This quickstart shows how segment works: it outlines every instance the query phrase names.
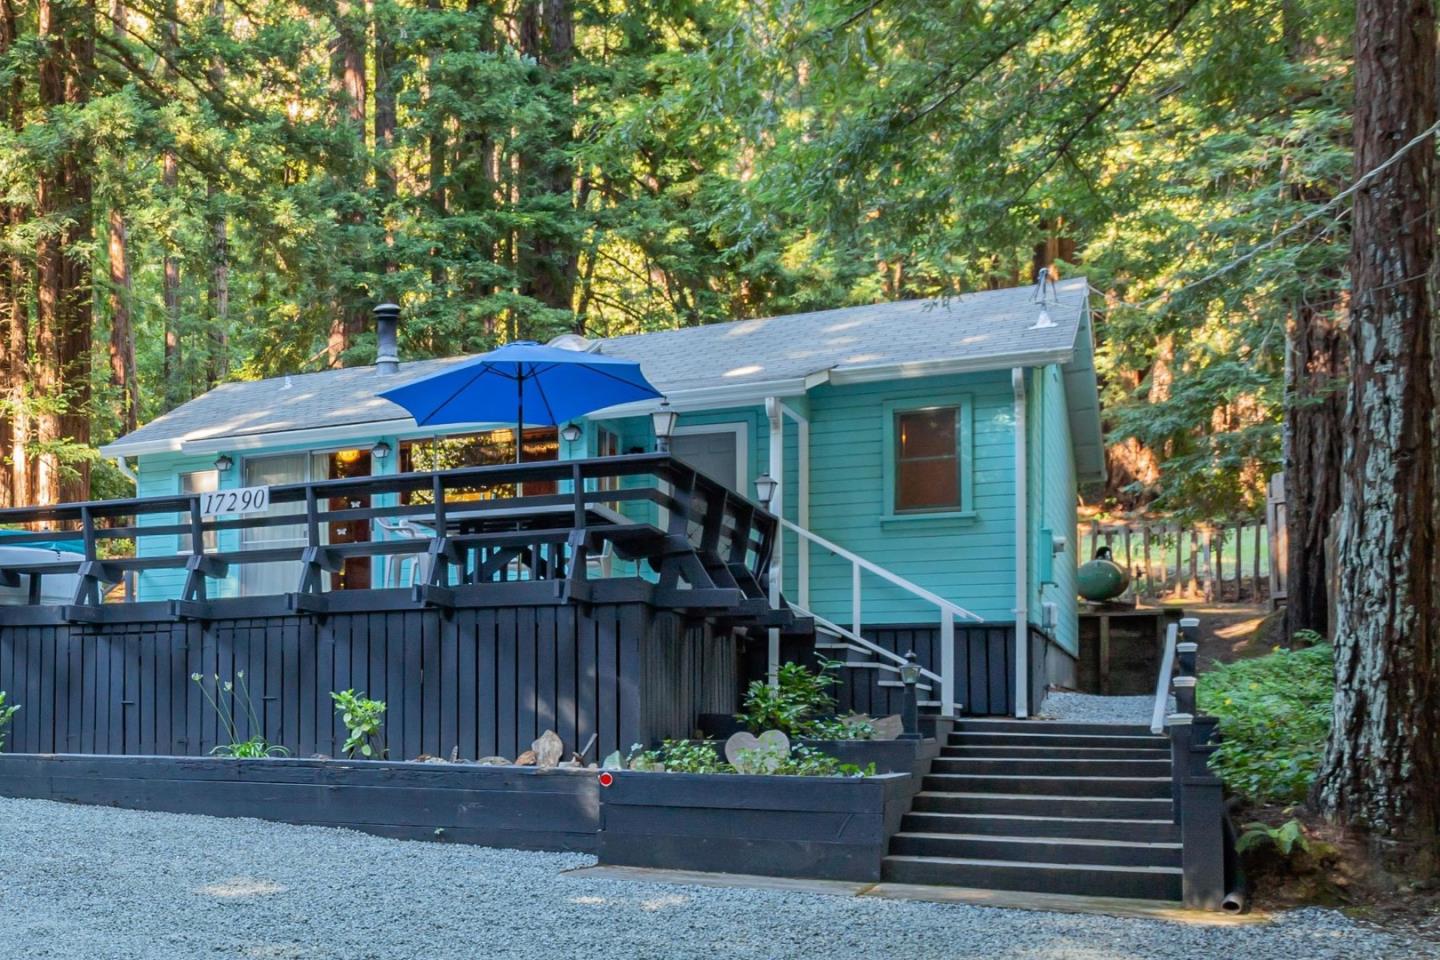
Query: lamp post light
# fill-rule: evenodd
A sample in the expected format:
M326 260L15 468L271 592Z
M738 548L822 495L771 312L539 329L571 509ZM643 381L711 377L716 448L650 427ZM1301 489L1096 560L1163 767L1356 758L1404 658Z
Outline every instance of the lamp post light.
M776 480L767 474L760 474L755 480L757 498L765 509L769 508L778 484Z
M668 454L672 435L679 415L671 409L667 399L662 398L659 408L651 414L654 431L656 439L657 452Z
M902 719L903 731L899 739L917 740L922 738L919 729L917 687L921 672L915 652L911 650L906 653L904 664L899 667L899 675L904 687L904 697L902 709Z

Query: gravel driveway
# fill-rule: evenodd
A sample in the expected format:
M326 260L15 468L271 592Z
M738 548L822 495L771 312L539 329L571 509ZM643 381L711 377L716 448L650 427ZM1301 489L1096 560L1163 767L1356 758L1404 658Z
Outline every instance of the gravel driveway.
M384 840L346 831L0 799L0 958L154 958L372 958L376 960L488 960L492 958L704 958L877 958L1120 960L1124 958L1240 958L1244 960L1327 960L1331 958L1440 958L1440 949L1357 928L1335 913L1315 910L1291 914L1274 923L1223 927L803 894L657 885L560 875L560 871L590 862L590 858Z

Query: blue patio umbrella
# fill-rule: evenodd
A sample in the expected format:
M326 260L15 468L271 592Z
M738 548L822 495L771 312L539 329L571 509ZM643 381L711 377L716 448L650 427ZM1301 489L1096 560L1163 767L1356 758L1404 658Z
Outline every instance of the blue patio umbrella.
M480 422L512 422L517 425L516 462L520 460L524 424L557 425L569 419L614 405L659 397L661 393L645 379L638 363L600 354L539 345L531 341L515 341L442 372L382 392L378 395L406 409L420 426Z

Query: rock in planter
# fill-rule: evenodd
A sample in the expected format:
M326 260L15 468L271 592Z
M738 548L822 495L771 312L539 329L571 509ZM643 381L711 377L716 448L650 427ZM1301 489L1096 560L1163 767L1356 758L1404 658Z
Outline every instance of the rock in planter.
M563 756L564 750L563 742L553 730L546 730L539 738L532 743L532 750L535 760L535 765L540 768L554 768L558 766Z
M477 759L475 762L480 765L510 765L511 761L503 756L488 756Z
M532 766L536 765L536 754L532 749L521 754L515 761L515 765L520 766Z
M788 757L791 749L788 738L780 731L766 730L758 737L744 731L732 735L725 743L725 755L728 762L741 774L773 773Z
M616 750L604 758L603 763L601 768L607 770L621 770L625 769L624 759L620 751Z
M872 739L881 741L898 739L904 731L903 720L900 715L896 714L875 719L871 721L873 732Z

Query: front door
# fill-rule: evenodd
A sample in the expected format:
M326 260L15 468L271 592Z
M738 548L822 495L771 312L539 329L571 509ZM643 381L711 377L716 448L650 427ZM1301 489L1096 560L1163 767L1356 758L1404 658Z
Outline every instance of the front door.
M723 484L736 492L741 493L743 454L742 442L747 434L742 424L710 427L680 428L671 439L670 448L672 454L707 476Z
M325 456L325 479L350 479L371 476L371 454L366 449L351 449L334 452ZM370 557L349 557L343 561L340 571L331 573L330 589L368 589L371 585L372 562ZM371 539L371 523L367 520L334 521L328 524L327 543L336 544L367 542ZM370 496L352 495L328 498L328 509L332 511L364 509L370 507Z

